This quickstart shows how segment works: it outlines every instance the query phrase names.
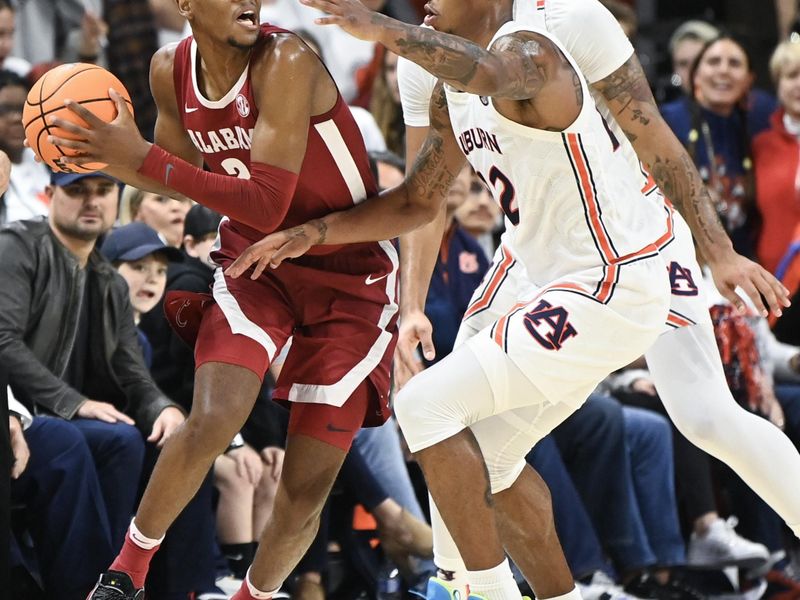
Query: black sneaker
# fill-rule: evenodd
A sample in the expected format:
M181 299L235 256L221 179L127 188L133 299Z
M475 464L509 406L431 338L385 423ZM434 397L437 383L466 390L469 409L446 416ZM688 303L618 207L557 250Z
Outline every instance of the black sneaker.
M125 573L111 570L101 575L97 584L87 598L87 600L144 600L144 588L136 589L129 575Z
M629 594L642 598L647 598L655 600L705 600L705 596L685 582L672 578L665 584L661 584L653 577L647 574L645 574L625 585L624 590Z

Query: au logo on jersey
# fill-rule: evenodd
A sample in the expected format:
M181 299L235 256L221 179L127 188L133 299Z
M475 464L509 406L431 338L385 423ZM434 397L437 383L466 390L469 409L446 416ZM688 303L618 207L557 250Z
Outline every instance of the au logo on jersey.
M568 320L569 314L567 310L560 306L554 306L543 299L535 308L524 316L525 327L534 339L547 350L560 350L565 341L577 335L577 331Z
M681 296L694 296L698 295L698 288L695 283L690 270L681 266L679 263L673 261L669 264L668 269L671 287L671 294Z

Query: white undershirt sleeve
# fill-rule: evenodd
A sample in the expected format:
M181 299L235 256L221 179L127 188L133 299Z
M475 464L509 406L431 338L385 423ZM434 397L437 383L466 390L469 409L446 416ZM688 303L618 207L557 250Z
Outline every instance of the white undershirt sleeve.
M398 80L405 125L413 127L429 127L429 109L430 101L437 79L420 66L400 56L397 64Z

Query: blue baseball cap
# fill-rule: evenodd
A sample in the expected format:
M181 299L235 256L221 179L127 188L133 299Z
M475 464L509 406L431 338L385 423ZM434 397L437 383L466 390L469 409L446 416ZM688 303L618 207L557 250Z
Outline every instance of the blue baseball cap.
M66 186L85 178L98 177L110 180L119 185L120 183L117 179L100 171L85 173L71 173L52 171L50 179L51 184L61 187Z
M126 262L136 261L155 253L163 254L171 262L179 262L183 260L183 254L176 248L166 245L152 228L142 222L134 222L111 231L104 241L101 247L102 254L111 262L121 261Z

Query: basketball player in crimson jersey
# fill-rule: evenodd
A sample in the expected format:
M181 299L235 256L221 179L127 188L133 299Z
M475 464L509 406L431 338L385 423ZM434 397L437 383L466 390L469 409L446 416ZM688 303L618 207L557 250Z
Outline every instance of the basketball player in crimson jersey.
M114 92L120 116L108 125L72 103L71 107L90 124L88 130L57 119L54 124L73 133L78 141L54 138L55 143L80 151L73 163L108 162L108 171L131 185L170 195L183 194L227 216L220 228L218 247L212 255L218 266L211 296L168 297L166 305L173 325L185 339L195 340L196 380L192 414L163 450L121 552L89 597L95 600L141 598L148 565L171 523L192 497L217 456L224 451L249 415L267 367L291 336L292 343L274 395L292 403L284 469L273 512L246 582L234 597L238 600L269 598L278 589L308 547L317 530L319 513L354 436L362 424L381 424L388 416L389 366L396 338L396 252L389 241L323 249L253 281L228 279L221 271L245 248L273 230L289 227L352 205L377 192L360 133L338 90L316 54L291 32L258 23L260 2L239 0L177 0L180 11L192 25L193 37L159 51L151 62L151 86L159 109L154 146L141 137L128 110Z

